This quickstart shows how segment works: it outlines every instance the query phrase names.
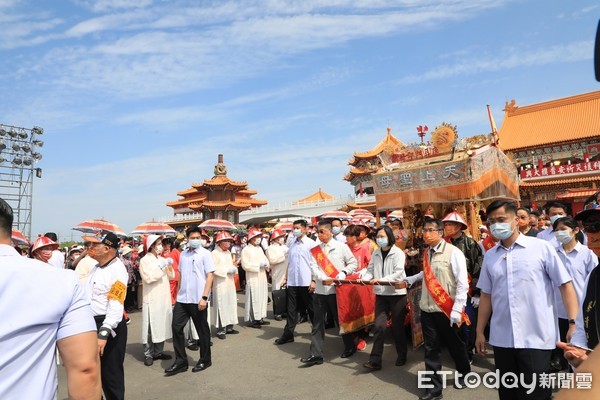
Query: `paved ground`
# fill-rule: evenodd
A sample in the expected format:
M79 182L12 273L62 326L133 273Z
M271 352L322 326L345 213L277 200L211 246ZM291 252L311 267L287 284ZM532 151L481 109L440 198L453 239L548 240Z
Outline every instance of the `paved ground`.
M172 361L156 361L152 367L143 366L143 351L141 343L141 313L132 313L129 328L127 353L125 361L127 399L267 399L275 398L298 399L324 398L363 399L416 399L422 392L417 386L417 371L424 369L422 349L409 352L407 365L400 367L395 366L395 353L390 337L385 343L383 369L373 373L365 372L362 364L368 361L371 343L364 352L359 352L349 359L338 358L343 350L342 341L333 329L328 330L325 341L325 363L307 368L301 366L299 359L308 355L310 339L310 323L305 323L298 326L295 342L280 346L273 345L273 341L281 334L285 322L270 320L271 324L259 330L241 326L236 328L241 334L229 336L224 340L212 339L214 344L212 349L213 367L198 373L187 372L165 378L163 370L171 365ZM494 399L498 396L494 390L482 388L457 390L450 386L444 392L444 399ZM472 370L483 373L488 372L493 366L492 357L476 358ZM65 371L59 367L59 399L66 399ZM187 351L191 368L198 360L198 352ZM452 364L449 353L443 352L445 368L449 369ZM243 316L243 294L238 294L239 315ZM173 354L172 342L165 345L166 353Z

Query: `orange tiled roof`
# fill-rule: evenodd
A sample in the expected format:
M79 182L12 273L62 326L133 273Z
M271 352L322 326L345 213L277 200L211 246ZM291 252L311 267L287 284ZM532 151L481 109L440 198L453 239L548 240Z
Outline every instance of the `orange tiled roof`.
M231 207L238 208L248 208L251 206L250 205L246 203L241 203L236 201L232 201L226 200L228 201L205 201L200 205L197 206L199 207L190 207L193 208L198 208L202 207L217 208Z
M203 186L222 186L227 185L236 186L242 188L247 186L247 182L237 182L230 179L224 175L214 176L211 180L206 180L201 184L194 184L192 185L194 188L199 189Z
M391 134L391 129L387 127L387 134L385 138L373 149L363 153L357 152L354 153L354 157L349 161L353 166L360 159L366 159L375 157L381 153L386 150L393 151L394 147L398 146L402 148L406 146L402 142Z
M348 202L346 207L351 210L356 209L360 209L375 210L376 208L376 202L365 203L357 204L352 202Z
M294 202L291 203L294 204L298 204L302 203L320 201L327 200L331 200L335 198L335 197L325 192L320 188L319 189L319 190L313 194L309 196Z
M505 108L505 117L499 132L500 144L503 150L511 150L532 147L554 143L600 136L600 90L574 96L554 100L522 107L515 106L514 101Z
M196 193L197 191L198 190L193 187L179 192L176 194L179 196L184 196L190 194Z
M579 198L581 197L586 198L593 195L599 191L596 189L588 190L590 189L586 190L582 190L570 191L567 193L562 194L558 194L556 197L559 199L564 198Z
M565 185L577 183L600 181L600 176L588 176L586 177L558 179L554 179L542 181L526 182L521 182L519 186L522 188L537 187L544 186L561 185Z
M253 195L257 194L257 191L249 189L245 189L237 191L237 195Z

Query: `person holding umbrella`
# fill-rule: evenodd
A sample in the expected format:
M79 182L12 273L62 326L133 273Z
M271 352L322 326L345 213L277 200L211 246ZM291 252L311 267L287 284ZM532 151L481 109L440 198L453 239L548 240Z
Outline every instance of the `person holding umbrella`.
M265 323L263 319L267 316L268 293L268 286L266 272L269 266L269 262L260 244L262 239L262 232L255 228L251 228L248 232L248 245L242 250L241 257L241 264L246 273L247 284L246 289L245 320L253 328L260 328Z
M211 315L213 325L217 326L217 331L216 336L220 339L225 339L227 334L235 334L240 333L232 328L238 322L236 290L234 277L238 270L233 263L233 258L229 249L234 240L228 232L222 231L217 234L215 239L216 247L211 253L213 258L215 267L213 284L212 289L212 304L214 311Z
M161 257L163 251L162 236L154 235L149 235L145 238L144 245L147 254L141 259L139 271L143 281L142 336L145 358L144 365L151 366L154 360L170 360L171 356L163 353L164 342L172 337L171 325L172 319L171 297L169 279L174 278L175 274L172 265L172 260Z

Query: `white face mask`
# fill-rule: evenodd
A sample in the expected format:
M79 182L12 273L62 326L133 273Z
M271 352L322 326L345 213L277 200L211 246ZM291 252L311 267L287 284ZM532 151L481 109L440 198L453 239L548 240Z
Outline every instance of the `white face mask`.
M206 247L207 245L207 240L203 239L200 239L200 244L202 247Z
M559 231L555 231L554 234L558 242L562 244L568 244L574 238L569 231L563 230Z
M564 217L566 215L555 215L550 217L551 223L553 224L560 218Z
M164 248L163 247L160 243L159 245L156 245L155 247L157 254L161 254L162 253Z
M294 229L293 231L293 235L296 237L298 237L302 236L302 231L299 229Z
M284 237L281 237L276 239L276 243L280 244L281 245L285 244L284 243Z

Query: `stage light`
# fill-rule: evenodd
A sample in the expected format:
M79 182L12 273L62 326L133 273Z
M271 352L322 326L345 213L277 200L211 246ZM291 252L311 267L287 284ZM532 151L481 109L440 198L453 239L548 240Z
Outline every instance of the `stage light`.
M5 142L4 139L0 139L0 151L3 150L7 149L5 148L7 147Z
M30 144L28 143L24 143L21 146L21 150L22 148L23 152L27 153L31 152L32 148Z
M32 165L34 161L31 157L27 156L23 158L23 164L27 166L28 166Z
M15 138L18 136L18 132L13 128L11 128L8 133L10 137Z
M0 164L6 161L6 158L2 156L0 156Z
M17 142L13 142L12 145L12 149L17 152L21 150L21 146Z
M35 161L40 161L42 159L42 155L39 153L36 152L32 153L32 156Z
M15 165L21 165L22 163L22 159L18 156L17 156L13 158L12 163Z
M44 131L43 128L35 126L31 129L32 135L42 135Z
M0 136L4 137L4 135L5 137L8 133L4 127L1 127L0 130Z
M27 131L25 129L21 128L18 133L18 137L21 139L27 139L28 137Z
M44 144L44 141L40 140L33 140L32 143L35 146L42 148Z

